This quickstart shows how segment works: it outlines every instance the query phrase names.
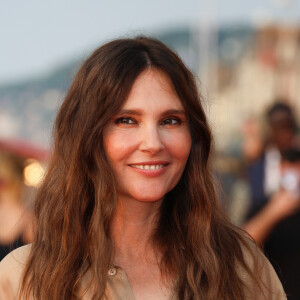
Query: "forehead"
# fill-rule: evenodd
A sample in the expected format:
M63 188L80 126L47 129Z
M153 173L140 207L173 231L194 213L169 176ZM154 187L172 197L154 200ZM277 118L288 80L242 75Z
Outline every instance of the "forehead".
M163 72L159 70L155 69L147 69L140 74L135 81L125 102L122 109L132 107L139 108L152 107L163 108L166 106L171 106L175 109L183 109L183 106L179 98L169 77Z

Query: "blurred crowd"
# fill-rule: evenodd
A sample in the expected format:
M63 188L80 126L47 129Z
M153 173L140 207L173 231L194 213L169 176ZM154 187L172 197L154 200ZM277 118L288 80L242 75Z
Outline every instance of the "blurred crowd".
M283 102L278 101L266 111L265 119L267 127L263 136L258 125L249 120L245 125L243 151L249 188L249 204L242 225L247 232L264 248L265 253L270 260L278 274L288 295L293 295L290 299L300 299L300 290L299 286L300 278L300 184L300 142L298 134L298 126L291 107Z

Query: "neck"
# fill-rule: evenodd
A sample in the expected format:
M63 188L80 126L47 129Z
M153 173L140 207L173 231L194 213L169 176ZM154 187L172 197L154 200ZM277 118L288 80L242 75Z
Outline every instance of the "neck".
M114 218L113 218L111 230L112 237L115 245L115 263L122 265L122 261L126 260L127 261L133 259L144 259L148 258L154 250L152 246L149 242L149 238L157 223L157 216L162 200L148 203L138 201L134 199L123 198L119 198ZM148 257L144 257L146 252Z

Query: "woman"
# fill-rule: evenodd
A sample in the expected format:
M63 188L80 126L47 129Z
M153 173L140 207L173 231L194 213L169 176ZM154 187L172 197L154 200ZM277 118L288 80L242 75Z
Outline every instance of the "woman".
M83 65L76 76L57 117L54 134L55 140L54 152L47 175L37 197L36 210L38 229L35 244L16 250L1 263L0 282L11 286L1 293L14 295L4 299L15 299L21 282L20 299L179 299L285 299L283 290L273 270L262 254L225 217L218 205L209 165L211 146L211 135L193 77L177 56L161 42L150 38L140 37L133 39L119 39L106 44L95 51Z

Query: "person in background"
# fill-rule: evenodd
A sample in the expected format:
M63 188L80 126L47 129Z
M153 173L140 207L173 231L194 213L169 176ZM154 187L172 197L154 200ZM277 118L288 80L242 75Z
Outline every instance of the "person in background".
M250 187L251 206L248 218L255 214L278 189L280 185L281 176L280 165L282 152L300 145L297 135L297 124L291 108L286 104L282 102L277 102L269 108L266 114L266 134L264 138L255 122L248 124L247 132L244 131L244 145L243 149L244 157L248 165L248 176Z
M269 127L268 135L265 143L261 143L262 154L251 161L249 168L251 193L252 197L251 207L249 211L247 220L244 225L244 229L263 247L266 254L272 263L284 286L289 300L293 300L300 299L300 288L299 284L300 280L300 204L300 152L296 133L297 131L297 125L291 109L288 105L281 103L277 103L267 112L267 119ZM260 148L257 145L255 149Z

